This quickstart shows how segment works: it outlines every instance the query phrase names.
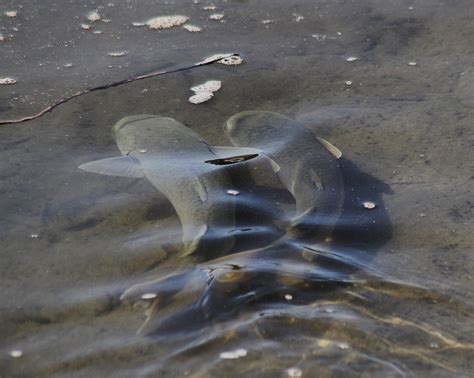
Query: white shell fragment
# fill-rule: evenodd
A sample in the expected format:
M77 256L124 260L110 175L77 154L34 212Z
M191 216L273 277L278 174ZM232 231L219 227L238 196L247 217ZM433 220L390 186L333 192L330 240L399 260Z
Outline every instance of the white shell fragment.
M213 92L217 91L221 88L222 84L221 81L217 80L210 80L206 82L197 86L192 87L191 90L195 92Z
M146 22L146 25L148 25L150 29L166 29L181 25L187 22L189 18L185 16L181 15L173 15L169 16L162 16L156 17L151 19Z
M94 22L102 20L98 10L97 9L88 13L87 18L90 22Z
M367 201L363 202L363 204L364 208L369 209L373 209L377 206L376 205L374 202Z
M294 367L290 368L289 367L286 371L288 377L293 378L298 378L302 377L302 370L298 368Z
M20 350L16 349L15 350L11 350L9 353L10 356L14 358L18 358L22 356L23 354L24 353Z
M5 10L4 15L10 18L14 18L17 17L18 13L18 11L6 11Z
M130 52L123 50L125 51L109 52L108 54L109 56L114 57L120 57L128 54Z
M157 297L157 294L155 293L146 293L142 295L141 298L142 299L146 300L153 299Z
M202 30L202 28L198 26L189 24L185 24L184 26L183 24L183 28L188 31L191 32L195 33L196 32L201 32Z
M237 359L241 357L245 357L247 354L247 350L242 348L240 348L234 351L229 351L220 353L220 358L225 359Z
M236 196L240 194L240 192L236 190L227 190L226 193L230 195Z
M209 19L214 20L219 20L223 19L225 15L220 13L216 13L209 15Z
M358 60L358 58L354 56L349 56L351 57L347 57L346 60L348 62L353 62Z
M4 78L0 78L0 85L12 85L17 83L18 82L14 79L10 77L6 77Z

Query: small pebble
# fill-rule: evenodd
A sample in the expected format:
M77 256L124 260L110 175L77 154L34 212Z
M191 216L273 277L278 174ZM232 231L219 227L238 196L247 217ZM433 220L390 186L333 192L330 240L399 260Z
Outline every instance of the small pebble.
M10 18L14 18L17 17L18 13L17 11L6 11L5 10L4 15Z
M225 359L237 359L241 357L245 357L247 354L247 350L242 348L241 348L234 351L229 351L220 353L220 358Z
M286 294L285 297L286 301L287 299L288 301L293 299L293 296L290 294Z
M353 56L346 58L346 61L349 62L353 62L358 60L358 58Z
M240 194L240 192L236 190L227 190L226 193L231 195L236 196Z
M293 368L288 368L286 371L288 377L293 378L298 378L302 377L302 370L296 367L291 367Z
M9 77L4 77L6 78L0 78L0 85L12 85L17 83L18 82L14 79Z
M377 206L376 205L374 202L367 201L363 202L363 204L364 208L369 209L373 209Z
M18 358L22 356L23 354L22 350L21 350L15 349L17 350L11 350L9 353L10 356L14 358Z
M225 15L220 13L217 13L209 15L209 19L214 20L219 20L223 19Z
M147 300L149 299L153 299L157 297L157 294L155 293L146 293L141 296L141 299Z

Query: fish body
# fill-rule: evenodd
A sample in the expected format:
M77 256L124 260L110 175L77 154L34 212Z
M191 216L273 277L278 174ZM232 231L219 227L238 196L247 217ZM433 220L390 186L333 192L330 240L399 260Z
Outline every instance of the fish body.
M225 132L234 146L244 146L252 148L266 155L270 159L273 169L278 175L282 183L293 196L296 202L296 213L289 226L287 234L312 241L319 241L329 237L342 209L344 194L342 177L339 167L338 159L341 155L338 149L325 140L315 137L311 131L296 121L277 113L262 111L245 111L232 116L224 125Z
M155 115L144 114L123 118L113 128L113 133L122 157L104 159L84 164L78 167L86 171L103 174L131 177L144 177L156 188L166 196L174 207L183 227L183 239L184 249L181 255L189 255L196 252L217 251L224 253L232 248L234 240L227 232L235 226L235 202L226 192L232 185L229 175L223 167L205 162L220 157L213 152L220 149L209 145L201 136L174 119Z

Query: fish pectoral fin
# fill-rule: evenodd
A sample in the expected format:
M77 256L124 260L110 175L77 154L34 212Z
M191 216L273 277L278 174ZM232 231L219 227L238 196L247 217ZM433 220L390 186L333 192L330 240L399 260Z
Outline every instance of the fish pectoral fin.
M336 159L340 159L342 156L342 152L335 146L331 143L324 139L319 137L316 137L317 140L333 155Z
M107 159L98 160L83 164L79 166L80 169L89 172L106 175L125 177L141 178L145 177L139 160L129 156L119 156L121 157L105 158Z
M220 159L228 159L239 156L260 154L264 152L258 149L243 147L239 147L219 146L209 146L210 150Z

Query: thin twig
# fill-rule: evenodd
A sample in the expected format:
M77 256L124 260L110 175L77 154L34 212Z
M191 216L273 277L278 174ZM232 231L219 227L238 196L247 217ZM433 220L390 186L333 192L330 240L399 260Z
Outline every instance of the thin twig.
M21 123L36 119L41 117L47 113L50 112L57 107L75 98L91 92L103 90L137 81L167 74L176 73L182 71L189 70L208 65L213 64L225 58L233 56L238 56L238 54L229 54L227 55L220 55L211 60L206 60L187 66L165 71L155 71L151 73L136 76L108 84L98 86L85 89L86 90L79 91L68 97L61 99L37 113L33 115L11 120L0 120L0 125Z

